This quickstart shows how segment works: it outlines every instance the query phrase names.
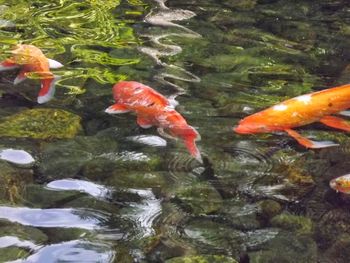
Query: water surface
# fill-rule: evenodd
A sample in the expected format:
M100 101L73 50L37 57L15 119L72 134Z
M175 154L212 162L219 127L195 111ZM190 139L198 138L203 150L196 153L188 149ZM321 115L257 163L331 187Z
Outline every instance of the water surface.
M0 144L1 148L0 173L0 262L191 262L315 262L348 262L350 240L349 197L329 189L329 180L349 172L349 136L345 133L316 124L301 128L300 133L316 140L329 140L339 143L339 147L317 150L304 149L285 134L237 135L231 130L241 118L287 98L350 82L350 5L348 1L316 1L258 0L230 1L100 0L78 1L66 0L44 1L9 0L0 2L0 35L1 59L6 58L12 45L18 43L32 44L41 48L46 55L65 65L53 71L62 78L58 81L55 99L44 105L36 104L39 82L32 78L14 87L15 72L0 73L1 107ZM176 108L201 135L202 139L198 144L204 158L203 165L192 159L181 142L161 137L154 128L146 129L138 128L133 114L109 115L103 111L113 103L111 85L122 80L135 80L146 84L179 103ZM65 130L44 118L65 112L73 113L61 119L65 129L77 131L66 136L58 136L56 131ZM18 124L17 114L26 114L30 108L34 110L22 126L23 131L9 135L8 130L15 131ZM37 127L38 131L49 134L43 138L23 135L28 127ZM40 115L40 108L49 109L50 115Z

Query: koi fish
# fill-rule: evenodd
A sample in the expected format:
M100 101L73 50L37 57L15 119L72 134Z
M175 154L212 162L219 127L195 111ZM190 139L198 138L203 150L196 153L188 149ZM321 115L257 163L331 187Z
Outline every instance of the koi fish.
M330 115L337 113L347 115L346 109L350 108L350 84L345 85L303 95L287 100L271 107L242 119L234 129L235 133L246 134L265 133L279 131L284 131L302 145L307 148L321 148L339 145L329 141L320 142L316 142L304 137L292 129L293 128L309 124L316 122L320 122L327 126L345 131L350 132L350 124L341 118Z
M50 72L50 68L59 68L64 66L55 60L49 59L44 55L40 49L32 45L27 45L21 44L15 46L15 49L11 51L12 57L9 58L0 63L0 71L10 70L20 68L20 72L14 81L14 86L25 80L30 72L37 74L41 80L41 88L38 95L37 102L41 104L51 100L54 95L55 91L55 84L59 77Z
M158 127L158 132L165 137L175 139L180 138L184 143L186 147L192 156L202 163L202 160L200 152L197 147L195 141L200 140L200 135L192 126L188 125L185 119L174 109L177 103L174 99L168 99L150 87L134 81L123 81L114 85L113 90L114 99L116 103L106 109L105 112L112 114L116 114L125 113L130 111L136 113L138 125L143 128L149 128L153 126Z
M338 192L341 192L346 194L350 194L350 174L347 174L331 180L330 183L330 187Z

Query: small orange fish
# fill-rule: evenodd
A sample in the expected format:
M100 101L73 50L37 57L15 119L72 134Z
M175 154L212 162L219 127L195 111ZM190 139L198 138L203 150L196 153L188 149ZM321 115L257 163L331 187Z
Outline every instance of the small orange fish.
M350 108L350 84L332 88L296 97L285 101L259 112L242 119L234 130L236 133L246 134L265 133L279 131L285 131L302 145L308 148L321 148L339 145L328 141L322 142L316 142L304 137L292 129L293 128L309 124L315 122L320 122L330 127L350 132L350 124L341 118L330 115L338 113L348 115L344 110Z
M350 194L350 174L347 174L331 180L330 183L330 187L335 190L346 194Z
M106 112L112 114L125 113L131 111L136 113L138 125L144 128L148 128L154 126L158 127L158 131L162 136L170 138L180 138L183 142L192 156L202 163L202 160L200 152L197 147L195 141L199 140L200 136L196 130L192 126L188 125L186 121L174 108L178 102L168 99L153 89L140 83L133 81L122 81L113 86L113 95L116 103L105 110Z
M49 59L44 55L40 49L32 45L26 45L22 44L20 45L16 45L14 50L11 51L12 55L13 56L0 63L0 71L2 71L20 68L20 72L14 81L14 85L18 84L26 79L28 73L31 72L37 74L41 80L41 88L38 95L37 102L41 104L51 100L54 95L55 91L55 83L59 77L50 72L50 68L59 68L64 66L55 60Z

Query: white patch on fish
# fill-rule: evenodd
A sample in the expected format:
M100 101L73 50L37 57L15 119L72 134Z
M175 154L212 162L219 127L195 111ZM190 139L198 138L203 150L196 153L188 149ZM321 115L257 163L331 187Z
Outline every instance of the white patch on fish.
M297 97L296 100L305 103L303 104L307 104L311 102L311 95L304 95Z
M273 106L273 109L277 111L283 111L287 109L288 107L286 105L282 104L278 104L278 105Z

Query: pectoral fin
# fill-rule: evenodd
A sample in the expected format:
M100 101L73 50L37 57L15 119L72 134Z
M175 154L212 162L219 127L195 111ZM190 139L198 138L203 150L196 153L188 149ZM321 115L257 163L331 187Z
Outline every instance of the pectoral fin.
M345 110L347 111L342 111L337 114L344 116L349 117L350 117L350 110Z
M52 99L55 93L55 86L56 82L61 78L58 76L53 76L52 78L42 79L41 80L41 88L38 95L37 102L40 104L46 103Z
M342 130L349 132L350 132L350 123L345 120L342 119L337 117L331 116L326 116L321 119L320 118L320 122L330 127Z
M166 138L174 140L175 140L179 139L165 132L163 128L157 128L158 133L163 137Z
M290 129L285 129L285 130L288 134L289 135L299 142L298 143L302 145L307 148L313 148L313 149L330 147L334 146L338 146L339 144L334 143L330 141L325 141L319 142L313 141L304 137L295 131Z
M29 71L22 69L15 79L14 80L14 85L16 85L20 83L26 79L27 77L26 78L26 73Z
M105 110L106 113L113 114L119 114L126 113L130 111L126 106L122 104L116 104L118 103L114 104L109 107Z
M148 119L140 117L137 117L137 124L141 127L145 129L149 128L153 126L151 122Z
M59 62L52 59L48 59L49 63L49 68L53 68L54 69L64 67L62 66L64 65Z

